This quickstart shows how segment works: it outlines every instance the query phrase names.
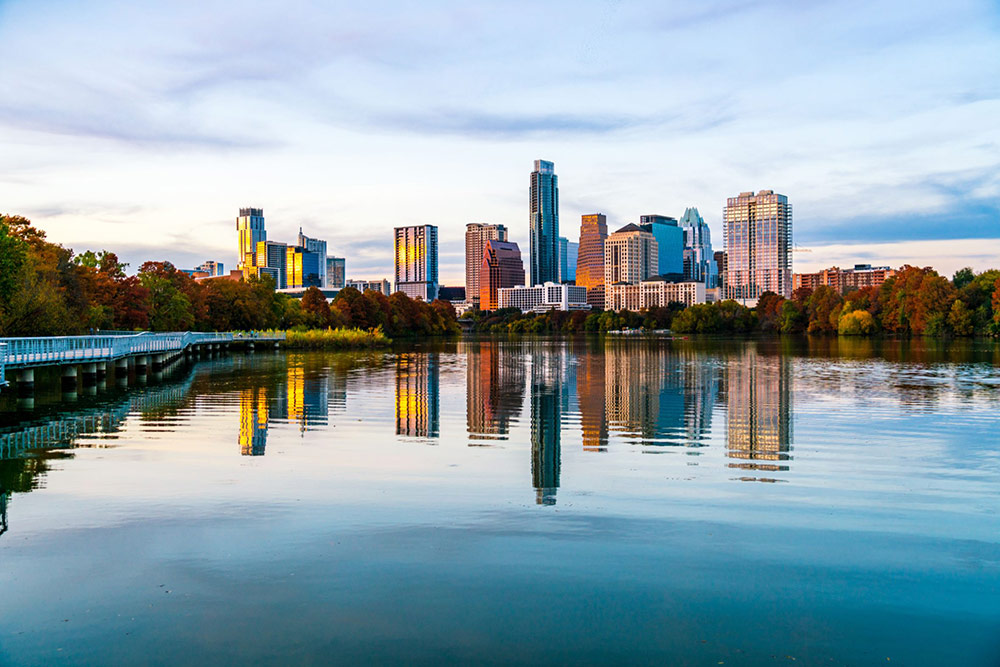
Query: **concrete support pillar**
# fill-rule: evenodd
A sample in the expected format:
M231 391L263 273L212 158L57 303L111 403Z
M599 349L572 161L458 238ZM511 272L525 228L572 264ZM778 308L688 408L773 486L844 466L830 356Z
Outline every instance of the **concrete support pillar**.
M96 387L97 381L97 368L95 363L86 363L81 366L81 375L83 388Z
M128 358L122 358L115 361L115 381L118 387L126 388L128 385Z
M107 374L107 362L98 362L96 365L97 380L99 384L100 383L106 380Z
M151 372L156 373L162 372L164 367L165 361L165 354L155 354L151 356L152 361L151 366Z
M247 348L248 352L253 353L255 350L255 345L253 341L247 343Z
M149 362L148 356L145 355L135 356L134 364L134 368L136 375L144 375L148 372L148 368Z
M18 398L30 398L34 396L35 383L34 374L34 369L28 368L20 370L17 377L17 394Z
M77 397L77 382L78 370L76 365L71 364L62 367L61 384L63 400L71 401L75 401Z

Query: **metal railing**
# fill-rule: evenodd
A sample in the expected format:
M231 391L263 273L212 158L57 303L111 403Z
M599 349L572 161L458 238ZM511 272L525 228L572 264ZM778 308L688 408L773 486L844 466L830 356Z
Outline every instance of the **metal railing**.
M15 368L67 363L114 360L122 357L180 351L194 345L252 340L280 340L285 338L284 332L266 332L226 333L214 332L118 333L109 334L103 333L91 336L33 337L0 339L0 386L3 382L5 368Z

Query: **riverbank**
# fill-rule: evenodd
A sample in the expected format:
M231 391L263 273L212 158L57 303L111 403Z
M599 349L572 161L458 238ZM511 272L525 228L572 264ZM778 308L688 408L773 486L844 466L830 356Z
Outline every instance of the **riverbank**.
M338 328L334 329L317 329L302 331L290 330L285 332L286 337L279 345L284 349L342 350L349 349L368 349L389 347L392 343L392 339L388 338L380 328L371 329L349 328Z

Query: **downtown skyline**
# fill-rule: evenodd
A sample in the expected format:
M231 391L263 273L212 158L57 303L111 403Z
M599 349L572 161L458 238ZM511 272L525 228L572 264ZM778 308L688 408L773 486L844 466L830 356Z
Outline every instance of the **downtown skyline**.
M0 36L19 57L0 72L0 83L14 95L0 109L0 136L8 156L0 175L0 205L5 213L27 215L52 239L77 250L111 248L135 268L145 259L166 259L185 268L213 258L232 266L231 211L240 206L263 207L273 236L291 239L301 225L329 243L330 253L348 257L348 278L383 278L392 274L391 229L401 225L437 225L441 233L441 284L464 284L464 226L471 221L505 225L524 252L528 250L527 173L534 158L555 161L560 179L560 235L578 241L580 215L603 212L613 230L651 211L679 218L688 207L697 207L718 240L725 199L738 191L772 188L795 201L795 243L813 252L794 254L794 272L859 263L932 265L945 275L964 265L985 270L1000 254L1000 133L993 119L1000 113L1000 16L994 4L977 2L923 8L901 3L798 5L716 3L694 11L680 4L535 8L548 37L543 80L529 64L540 26L525 28L519 12L498 8L399 7L384 17L349 7L325 11L304 2L287 11L252 6L235 15L219 6L142 10L101 2L71 8L40 1L0 3ZM747 50L749 36L763 29L781 35L763 48ZM259 35L259 49L246 49L239 36Z

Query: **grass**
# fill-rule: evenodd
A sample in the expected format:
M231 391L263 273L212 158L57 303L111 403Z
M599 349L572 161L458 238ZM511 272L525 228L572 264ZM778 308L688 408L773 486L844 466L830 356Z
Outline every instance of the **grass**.
M281 347L288 349L365 349L387 347L393 342L383 332L381 328L366 330L355 328L338 328L336 329L317 329L302 331L292 330L286 331L286 339L280 343Z

